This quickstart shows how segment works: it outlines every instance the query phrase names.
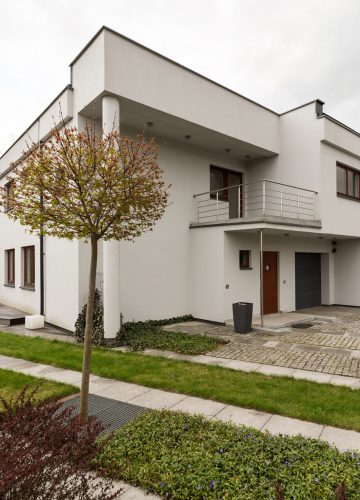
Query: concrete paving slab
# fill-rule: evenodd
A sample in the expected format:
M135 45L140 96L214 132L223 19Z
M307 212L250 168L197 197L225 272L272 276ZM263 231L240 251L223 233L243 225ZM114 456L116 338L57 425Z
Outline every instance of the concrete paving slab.
M293 378L298 379L311 381L319 383L330 383L330 381L333 375L331 374L324 373L312 371L300 370L295 370L293 374L292 373Z
M266 347L273 348L277 346L278 346L280 342L278 341L269 341L265 343L264 342L263 347Z
M141 395L128 401L137 405L152 409L165 409L170 408L182 400L187 396L180 394L167 392L156 389L152 389Z
M230 405L227 405L224 409L217 414L214 418L220 420L224 422L230 422L236 425L244 425L253 427L260 430L273 415L270 414L249 409L245 409Z
M175 353L171 351L161 350L151 349L147 349L143 351L142 354L153 356L157 356L167 358L173 358L175 354Z
M356 349L357 350L352 350L350 354L350 358L354 358L356 359L360 358L360 350Z
M331 444L335 446L341 451L354 450L360 450L360 433L353 431L346 430L328 426L325 426L321 435L319 439L326 441Z
M212 356L204 355L198 355L192 357L192 361L198 363L215 366L224 366L228 364L229 360L225 358L220 358Z
M186 412L192 414L200 414L207 417L211 417L217 414L223 410L227 405L214 401L201 399L196 397L187 397L181 401L173 406L172 406L171 410L177 411L181 411Z
M331 377L330 384L340 386L345 386L354 389L360 389L360 379L349 377L339 375L335 375Z
M251 372L255 371L259 368L260 368L261 364L257 363L248 362L239 360L227 360L227 362L224 366L224 367L235 370L247 372Z
M260 367L255 372L263 374L267 375L280 376L292 377L295 371L295 369L284 367L277 366L273 365L260 365Z
M113 384L109 385L101 390L98 394L105 397L113 399L118 401L127 402L131 401L140 396L143 395L152 390L151 388L120 382L114 382L113 380Z
M261 429L261 431L267 431L272 434L284 434L294 436L300 434L303 436L311 438L319 438L323 429L322 425L281 416L277 415L273 415Z
M81 373L79 372L74 371L70 370L61 370L61 372L57 371L53 370L55 371L49 372L46 376L46 377L52 380L74 385L76 386L80 386L81 380Z

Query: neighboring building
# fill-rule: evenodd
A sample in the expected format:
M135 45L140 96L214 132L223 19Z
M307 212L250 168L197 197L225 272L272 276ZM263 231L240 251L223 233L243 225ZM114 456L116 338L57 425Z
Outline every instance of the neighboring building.
M222 322L232 316L231 303L241 300L253 302L255 315L260 309L260 233L263 229L264 261L264 312L288 311L323 304L360 305L360 134L323 113L323 102L316 100L280 115L104 27L95 36L71 64L71 82L0 159L0 183L5 184L11 172L11 164L21 157L28 136L37 141L46 141L61 108L65 121L81 129L87 121L95 122L99 132L118 125L122 134L134 134L142 130L156 138L160 147L159 160L167 183L171 183L171 204L153 232L145 234L133 242L108 242L100 245L97 283L104 293L105 327L107 337L113 337L120 326L120 314L124 321L154 319L191 314L196 318ZM0 216L0 302L38 315L43 296L46 321L71 330L86 297L90 248L86 243L44 238L44 285L42 294L40 241L4 215Z

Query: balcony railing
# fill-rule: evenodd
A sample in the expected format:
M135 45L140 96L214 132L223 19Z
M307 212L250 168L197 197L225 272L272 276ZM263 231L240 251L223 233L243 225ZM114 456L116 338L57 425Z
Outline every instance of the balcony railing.
M194 195L196 218L196 223L205 223L224 222L234 219L240 219L239 222L244 222L248 220L281 219L289 219L301 221L317 221L317 192L288 185L269 180L262 180L202 193Z

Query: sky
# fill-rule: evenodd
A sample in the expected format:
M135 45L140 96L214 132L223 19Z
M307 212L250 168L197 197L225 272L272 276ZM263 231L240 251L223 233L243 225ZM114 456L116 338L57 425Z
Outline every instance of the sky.
M1 102L0 139L0 155L17 138L69 82L69 64L101 26L105 25L257 102L278 112L282 112L317 98L325 101L324 111L353 128L360 131L360 0L125 0L0 0L0 90Z

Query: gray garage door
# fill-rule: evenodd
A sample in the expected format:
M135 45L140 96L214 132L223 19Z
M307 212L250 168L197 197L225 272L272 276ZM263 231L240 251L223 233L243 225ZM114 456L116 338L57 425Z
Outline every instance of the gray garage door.
M321 254L315 253L295 253L295 274L296 296L296 309L300 309L317 306L321 305Z

